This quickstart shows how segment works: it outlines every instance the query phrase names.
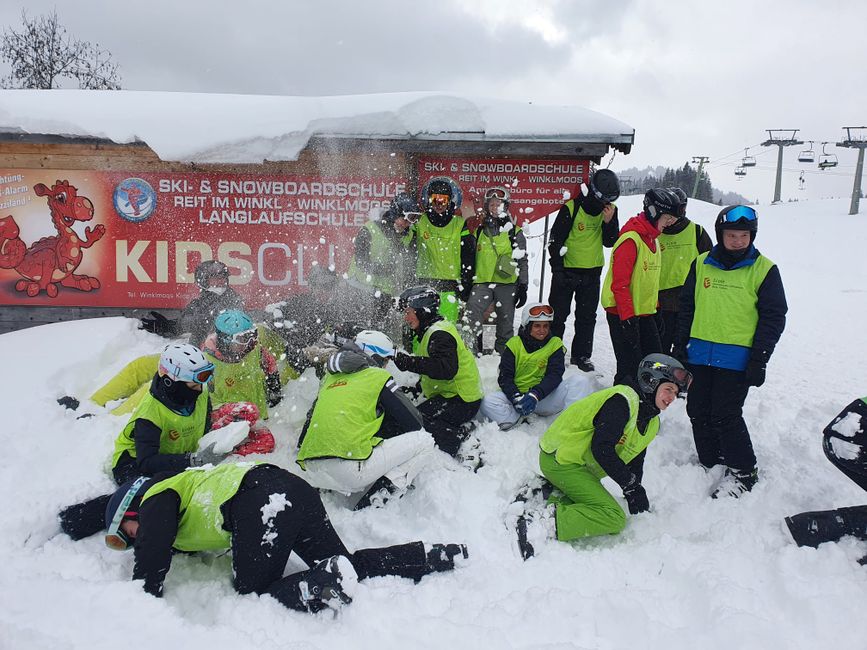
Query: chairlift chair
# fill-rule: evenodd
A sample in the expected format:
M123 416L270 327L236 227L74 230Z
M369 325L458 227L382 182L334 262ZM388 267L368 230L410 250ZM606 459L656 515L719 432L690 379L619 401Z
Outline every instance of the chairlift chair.
M734 171L735 175L739 177L739 178L742 177L746 176L746 170L742 167L744 166L737 166Z
M805 163L811 163L815 162L815 153L812 148L813 143L814 142L810 141L810 148L801 151L798 156L798 161Z
M823 143L823 151L822 155L819 160L818 165L819 169L826 169L836 167L838 164L837 156L834 154L827 154L825 148L828 143Z
M754 156L748 155L748 147L745 151L745 155L742 160L741 167L756 167L756 160Z

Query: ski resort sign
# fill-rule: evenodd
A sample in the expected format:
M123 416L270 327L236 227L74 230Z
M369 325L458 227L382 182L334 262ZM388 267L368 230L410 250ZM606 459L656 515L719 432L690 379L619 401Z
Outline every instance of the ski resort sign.
M353 251L353 237L372 212L377 212L406 187L405 179L365 177L274 176L206 173L139 173L18 169L0 171L0 253L0 304L106 307L182 307L197 293L192 272L201 260L218 259L230 267L230 282L251 306L259 307L306 286L306 276L313 264L328 264L345 271Z

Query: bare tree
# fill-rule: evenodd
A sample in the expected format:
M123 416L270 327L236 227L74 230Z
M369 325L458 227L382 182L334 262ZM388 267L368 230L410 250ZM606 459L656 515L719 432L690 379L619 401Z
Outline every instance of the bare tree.
M11 66L11 72L0 80L0 87L7 88L49 89L59 88L62 79L76 80L80 89L119 90L121 81L117 64L111 61L111 54L101 49L99 45L73 38L59 22L56 9L49 14L31 18L22 9L22 26L20 32L10 28L4 29L0 38L0 58Z

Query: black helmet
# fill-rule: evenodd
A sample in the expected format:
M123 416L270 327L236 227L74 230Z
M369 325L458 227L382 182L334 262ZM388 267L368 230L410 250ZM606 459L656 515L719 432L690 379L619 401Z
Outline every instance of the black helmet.
M597 199L603 203L611 203L617 200L620 195L620 187L617 175L612 171L608 169L600 169L595 172L590 181L590 190Z
M136 479L130 480L119 487L109 500L106 507L105 516L106 535L105 540L107 545L114 550L125 550L130 547L132 541L120 527L123 519L136 517L146 485L154 483L153 479L141 477Z
M459 186L454 180L446 176L437 176L430 179L423 187L421 193L421 199L424 209L428 212L431 208L431 196L435 194L446 195L451 198L445 214L451 217L462 203L463 197Z
M677 215L679 219L684 218L686 214L686 210L688 198L684 190L679 187L668 188L680 199L679 211Z
M648 220L655 225L662 214L669 214L676 217L679 215L680 198L671 190L663 188L655 188L646 192L643 202L644 213Z
M420 208L414 196L407 192L403 192L396 195L392 201L387 212L391 216L390 220L393 221L402 216L413 222L417 220L421 213Z
M229 274L228 267L222 262L214 260L207 260L200 263L196 268L194 272L195 283L200 289L204 290L208 288L210 278L217 277L225 278L228 282Z
M409 307L417 311L421 311L431 316L437 313L440 303L440 298L439 294L434 288L424 285L419 285L407 289L400 294L398 303L400 310Z
M744 230L750 232L750 239L751 243L754 241L757 233L758 217L756 212L752 207L741 205L727 206L719 213L715 223L715 229L718 244L722 241L722 232L725 230Z
M639 364L637 378L639 388L646 397L653 397L660 384L664 382L674 383L679 389L679 397L686 394L692 381L692 375L682 364L673 357L659 353L652 353L643 358Z

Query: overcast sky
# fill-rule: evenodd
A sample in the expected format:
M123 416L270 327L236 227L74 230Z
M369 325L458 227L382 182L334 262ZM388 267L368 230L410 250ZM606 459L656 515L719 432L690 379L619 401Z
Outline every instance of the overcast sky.
M733 173L745 147L763 142L768 128L799 128L801 140L839 142L843 126L867 125L867 4L861 0L743 0L709 1L591 0L453 0L275 1L157 0L125 2L92 0L63 3L41 0L1 0L0 24L18 26L22 6L34 15L55 7L70 33L108 49L120 65L124 89L304 95L325 95L420 90L451 91L541 103L585 106L624 121L636 128L636 143L630 156L617 155L611 169L651 165L680 166L697 154L709 156L712 184L766 203L772 198L776 149L751 147L759 165L738 182ZM825 171L797 162L797 146L786 149L782 199L851 195L857 151L828 146L839 158L839 167ZM805 170L806 191L797 190L800 170Z

